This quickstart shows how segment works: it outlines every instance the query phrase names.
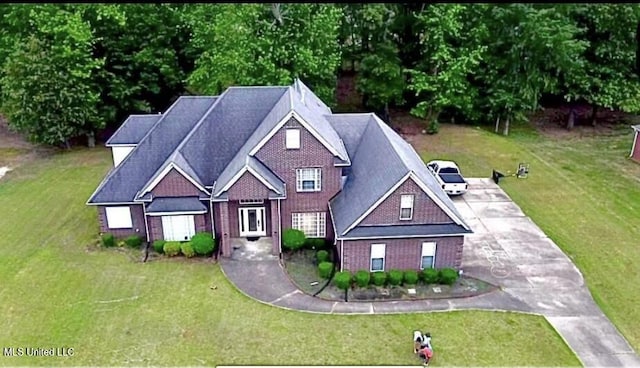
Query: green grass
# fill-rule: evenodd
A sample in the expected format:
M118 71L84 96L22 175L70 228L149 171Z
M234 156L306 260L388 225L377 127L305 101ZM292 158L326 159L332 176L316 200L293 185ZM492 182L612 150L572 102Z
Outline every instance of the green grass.
M543 317L510 313L480 312L427 313L404 315L331 316L288 311L261 304L242 295L223 276L218 265L203 262L173 259L139 263L139 254L128 250L99 248L96 210L84 204L110 166L110 154L104 149L74 151L31 162L18 168L0 181L0 276L0 347L73 347L75 354L67 358L31 357L0 357L0 365L69 365L78 366L167 365L171 366L233 364L278 364L411 365L420 363L412 352L411 331L417 328L432 331L436 351L433 365L502 366L526 365L553 366L579 365L578 361Z
M640 350L640 330L637 325L640 320L640 293L638 287L640 281L640 165L629 160L628 156L632 141L632 133L628 126L599 137L558 139L543 137L522 128L511 137L503 137L478 128L443 125L440 134L413 139L426 161L440 156L458 161L464 174L469 177L490 177L492 169L514 172L519 162L530 164L530 175L527 179L506 178L499 184L515 201L575 263L584 275L594 299L636 350Z

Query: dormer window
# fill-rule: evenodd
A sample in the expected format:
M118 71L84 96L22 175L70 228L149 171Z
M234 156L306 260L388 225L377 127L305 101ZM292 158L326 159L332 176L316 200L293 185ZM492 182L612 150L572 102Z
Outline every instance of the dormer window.
M286 129L286 149L300 149L300 130L298 129Z

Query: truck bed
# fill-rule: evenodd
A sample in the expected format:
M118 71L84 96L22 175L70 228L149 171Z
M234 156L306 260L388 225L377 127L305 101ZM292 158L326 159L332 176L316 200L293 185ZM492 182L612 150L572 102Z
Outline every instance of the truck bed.
M438 175L444 183L449 184L464 184L465 182L463 178L460 174L446 173L442 173Z

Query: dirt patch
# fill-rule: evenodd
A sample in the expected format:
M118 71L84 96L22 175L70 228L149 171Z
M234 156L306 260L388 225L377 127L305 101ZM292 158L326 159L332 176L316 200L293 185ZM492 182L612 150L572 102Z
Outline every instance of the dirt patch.
M636 115L622 112L605 109L599 109L596 116L596 121L595 126L591 124L592 109L588 104L573 106L575 113L575 127L571 130L565 129L571 109L570 105L564 105L548 107L542 109L530 115L529 120L534 127L543 135L552 138L561 139L590 137L606 135L616 135L622 133L628 133L631 125L640 124L640 117Z
M24 164L40 157L51 153L53 149L43 146L35 145L29 142L21 135L11 130L8 125L6 120L7 119L0 115L0 167L7 166L13 169Z

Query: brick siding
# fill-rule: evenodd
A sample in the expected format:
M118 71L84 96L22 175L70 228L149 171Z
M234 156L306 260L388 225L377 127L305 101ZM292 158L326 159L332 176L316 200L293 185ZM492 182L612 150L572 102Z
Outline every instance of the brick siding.
M147 216L147 220L149 228L150 238L151 243L152 241L164 239L164 236L162 222L162 216ZM206 225L211 221L206 219L210 216L208 212L204 214L198 214L194 215L194 221L195 229L196 233L206 231L211 232L210 225Z
M257 152L256 157L260 160L285 182L287 187L287 198L281 202L282 220L282 230L286 229L291 227L291 213L296 212L326 212L326 230L327 238L333 238L333 231L328 210L328 201L340 190L341 168L334 166L334 157L332 153L298 122L293 117ZM321 192L296 192L296 169L316 167L321 168ZM285 149L285 132L286 128L300 128L300 149Z
M132 228L128 229L112 229L108 228L105 206L98 206L98 220L101 234L110 233L119 238L135 235L141 236L146 242L146 232L143 209L142 205L128 205L130 209L132 224ZM123 207L127 205L122 205L120 206L108 206L111 207Z
M265 226L266 236L270 236L271 230L271 216L270 214L271 210L270 201L266 199L264 204L256 205L240 205L238 201L228 201L229 216L228 214L229 222L229 237L234 238L240 237L239 220L239 208L243 208L262 207L265 209L265 219L266 223Z
M267 199L269 195L269 189L251 173L245 172L232 186L227 192L229 200L252 199Z
M445 223L452 223L453 221L410 177L403 183L388 197L361 222L361 225L399 225L422 224ZM401 195L410 194L414 195L413 215L411 220L399 220Z
M398 269L403 270L420 268L422 244L424 242L436 242L436 251L435 268L439 268L452 267L456 269L460 268L462 260L462 255L464 236L457 236L455 237L427 238L390 239L370 240L360 240L344 241L342 246L343 252L341 263L344 270L348 270L354 272L362 269L366 270L370 270L370 256L371 244L381 243L386 244L385 251L385 271L392 269ZM338 242L338 248L342 245Z
M164 197L196 196L200 196L200 190L175 169L172 169L154 188L151 192L153 196Z

